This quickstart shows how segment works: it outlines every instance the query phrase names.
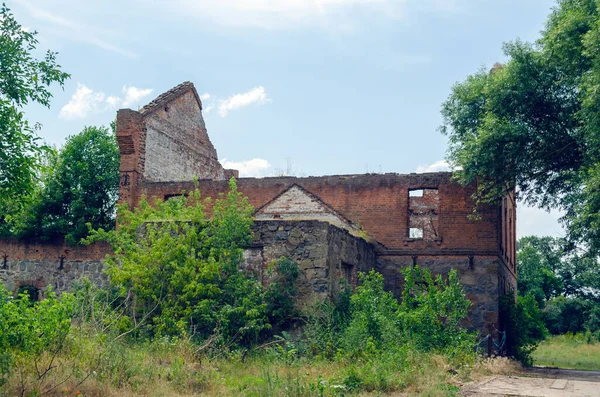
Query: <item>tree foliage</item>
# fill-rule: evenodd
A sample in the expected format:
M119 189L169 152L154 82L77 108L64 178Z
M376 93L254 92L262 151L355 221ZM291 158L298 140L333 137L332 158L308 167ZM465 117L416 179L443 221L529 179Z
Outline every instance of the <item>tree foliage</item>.
M251 241L252 208L245 197L237 191L235 180L231 179L229 193L216 200L212 208L212 218L205 215L205 203L197 189L187 194L164 201L158 199L151 206L144 198L132 212L125 206L119 206L119 227L114 231L94 230L88 241L101 240L110 241L115 253L106 260L107 272L113 284L120 287L123 293L133 295L135 303L129 310L132 323L146 321L146 329L150 335L191 335L200 340L217 336L222 342L247 344L256 341L260 332L270 327L268 320L263 286L254 278L248 277L238 268L242 260L243 247Z
M517 243L518 277L518 290L520 295L533 297L543 312L543 316L547 329L554 334L560 334L568 332L595 331L600 329L600 322L594 320L600 311L600 263L594 258L565 249L567 242L561 238L529 236L520 239Z
M533 364L532 354L535 350L540 341L544 339L547 333L542 314L533 294L527 294L523 296L519 295L516 302L513 296L507 295L502 296L500 300L500 320L504 327L506 334L507 355L516 359L529 366Z
M46 239L64 235L68 243L75 244L88 234L87 222L94 228L113 229L115 224L115 204L118 198L119 168L120 160L118 146L114 135L106 127L85 127L79 134L69 137L62 149L57 152L48 152L46 156L46 165L41 175L40 182L29 196L23 198L24 203L20 212L13 220L12 234L23 237L39 237Z
M524 295L531 292L544 308L543 302L558 296L576 297L594 301L600 301L600 263L593 258L580 255L576 252L566 250L567 242L561 238L529 236L520 239L517 243L518 277L518 284L519 292Z
M558 274L558 270L562 267L561 262L563 255L562 240L549 237L528 236L518 240L517 245L517 255L518 269L517 267L518 291L522 295L532 294L540 306L544 308L544 302L563 293L564 285Z
M43 147L39 145L35 130L40 127L29 125L22 108L32 102L49 107L52 95L49 89L55 83L62 87L69 75L62 71L56 60L57 53L48 50L43 59L39 60L32 55L38 45L37 32L24 29L15 19L9 8L3 3L0 9L0 132L0 204L0 228L4 226L6 216L19 207L15 198L30 191L34 183L35 171L38 166L38 156Z
M517 41L505 44L503 49L509 61L489 71L482 70L454 86L442 109L444 120L441 131L449 136L448 159L453 166L462 168L456 175L462 183L478 183L478 202L496 202L507 190L518 186L519 197L526 202L544 208L560 208L566 211L565 221L572 241L585 243L594 253L600 249L600 146L600 12L597 0L560 0L549 17L540 39L533 44Z

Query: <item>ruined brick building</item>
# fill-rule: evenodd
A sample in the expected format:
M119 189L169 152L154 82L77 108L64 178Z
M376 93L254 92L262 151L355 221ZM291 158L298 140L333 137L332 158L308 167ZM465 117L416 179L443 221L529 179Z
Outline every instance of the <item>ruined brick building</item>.
M386 288L399 295L401 287L400 268L416 264L445 275L451 268L457 270L472 305L468 321L470 326L484 333L498 325L499 297L516 289L515 206L514 195L506 195L501 205L480 208L481 220L469 220L474 204L471 199L474 187L463 187L452 181L450 172L401 175L395 173L309 177L237 178L238 188L255 208L254 243L245 250L245 268L253 270L262 280L263 271L272 260L285 256L295 259L301 269L299 287L302 296L320 298L337 292L342 278L355 285L357 272L375 269L384 275ZM121 156L120 200L134 207L142 197L167 199L194 188L193 178L199 179L198 185L204 197L214 197L227 191L229 177L238 176L237 171L223 169L208 135L202 115L202 103L192 83L183 83L158 97L139 111L124 109L117 112L117 135ZM49 258L39 253L42 248L35 244L26 245L13 241L0 242L0 252L10 257L8 270L0 268L0 277L14 288L25 278L42 284L55 283L61 290L69 280L90 273L101 281L100 266L96 263L109 248L93 246L94 253L58 247L52 253L52 275L35 275Z

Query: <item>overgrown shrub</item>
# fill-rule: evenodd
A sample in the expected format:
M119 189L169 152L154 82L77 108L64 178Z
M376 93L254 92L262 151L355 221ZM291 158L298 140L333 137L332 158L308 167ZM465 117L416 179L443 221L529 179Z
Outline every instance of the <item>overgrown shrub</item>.
M58 353L67 348L67 336L71 327L71 320L74 310L73 294L63 293L59 301L50 287L46 294L46 298L38 302L31 302L28 294L24 293L15 298L0 283L0 387L14 371L29 371L34 367L40 380L55 367L54 358Z
M400 326L406 339L414 343L417 348L424 351L450 349L457 347L470 345L474 344L474 336L469 334L460 323L468 314L468 309L471 303L466 297L455 270L451 270L446 278L438 274L434 279L429 270L415 266L403 270L402 274L405 280L398 315Z
M122 297L130 297L127 316L135 324L145 324L138 327L138 333L151 337L189 335L200 341L209 339L227 346L249 346L255 344L273 325L279 330L284 329L295 315L295 282L299 273L297 265L287 258L275 262L273 270L274 279L267 291L256 278L240 270L243 249L251 241L252 209L247 198L237 191L235 180L231 178L229 192L215 200L210 218L205 215L205 202L197 189L166 201L157 200L151 206L144 198L133 212L125 206L119 206L119 228L113 231L95 230L86 241L104 240L112 243L114 254L107 258L107 271L112 285L120 288Z
M136 322L144 321L149 335L194 335L200 339L206 339L216 332L222 341L252 339L268 325L265 312L266 306L262 302L262 288L256 280L246 277L238 268L242 258L242 247L250 241L251 207L238 191L232 178L229 193L214 202L212 219L205 216L203 201L198 190L166 201L158 200L151 206L144 198L133 212L125 206L119 207L120 228L107 232L101 229L92 232L88 241L101 240L110 241L115 254L107 258L107 272L113 285L118 286L124 296L131 294L134 298L129 315Z
M334 299L329 299L324 302L318 302L313 304L306 308L303 312L305 323L302 329L302 334L307 346L307 352L309 356L314 356L329 359L333 359L338 351L342 350L342 342L343 334L349 323L350 319L350 304L352 293L351 289L345 284L341 290L339 295Z
M547 332L539 306L533 294L530 293L524 296L518 296L516 303L511 295L505 295L501 297L500 306L500 321L504 326L506 335L507 355L518 360L525 365L530 366L534 362L531 355L538 345L545 337Z
M280 332L289 328L291 324L298 316L298 312L296 309L296 296L297 292L296 283L300 273L298 264L289 258L283 257L272 263L269 270L270 281L265 292L265 300L267 304L266 310L268 314L270 324L273 328L273 332Z
M401 331L398 320L399 303L390 292L384 291L384 281L382 275L373 270L368 273L359 273L359 285L350 299L350 320L344 332L343 347L350 354L364 353L368 355L380 351L385 347L389 347L401 342Z
M433 278L429 270L416 267L404 269L403 274L406 281L401 301L397 301L391 293L384 290L383 276L375 271L359 274L360 284L353 294L344 296L337 302L329 302L312 307L304 330L304 334L314 353L330 358L337 354L372 357L398 350L403 346L407 346L414 350L426 352L433 351L455 354L465 357L471 355L474 342L474 335L467 332L460 324L467 314L470 303L466 298L455 271L451 271L446 279L440 275Z

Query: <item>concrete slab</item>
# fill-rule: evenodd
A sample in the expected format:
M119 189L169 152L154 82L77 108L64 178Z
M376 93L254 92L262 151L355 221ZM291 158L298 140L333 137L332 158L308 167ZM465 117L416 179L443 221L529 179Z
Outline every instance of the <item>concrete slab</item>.
M488 396L516 396L539 397L600 397L600 384L595 382L576 380L541 378L513 377L505 376L497 376L483 382L465 386L462 392L463 396L481 397Z
M561 390L565 389L566 386L568 381L567 379L556 379L552 384L550 387L552 389L557 389Z

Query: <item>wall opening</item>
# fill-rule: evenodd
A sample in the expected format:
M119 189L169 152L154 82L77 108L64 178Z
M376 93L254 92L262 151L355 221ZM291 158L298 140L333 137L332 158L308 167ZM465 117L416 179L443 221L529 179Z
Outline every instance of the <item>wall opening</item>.
M422 188L424 189L412 189L408 191L408 238L416 240L436 241L440 238L438 229L439 223L439 197L437 189Z
M412 227L410 228L409 229L409 238L414 239L423 239L423 228L420 228Z
M188 195L189 194L183 194L179 193L177 194L168 194L164 195L164 197L163 201L168 201L169 199L178 198L182 198L187 199Z
M341 267L341 275L345 281L346 281L349 286L352 286L353 265L345 262L342 262Z
M40 290L36 287L30 284L22 284L18 289L16 293L17 296L24 294L28 296L31 303L35 302L39 300Z

